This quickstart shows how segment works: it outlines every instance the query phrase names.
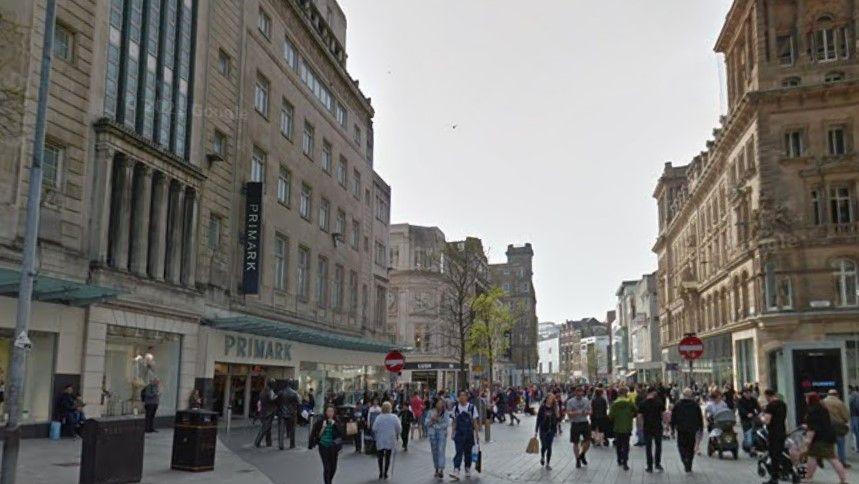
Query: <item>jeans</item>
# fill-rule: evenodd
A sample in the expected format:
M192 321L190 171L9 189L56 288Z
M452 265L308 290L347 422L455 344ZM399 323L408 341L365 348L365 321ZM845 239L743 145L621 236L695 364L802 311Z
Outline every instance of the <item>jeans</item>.
M615 446L618 464L624 464L628 463L629 454L630 448L630 441L631 433L615 433Z
M446 430L434 430L430 429L428 435L435 469L442 470L445 468L445 462L446 440L447 434Z
M647 462L647 468L652 469L654 465L661 466L662 438L662 434L651 434L644 432L644 439Z
M154 432L154 421L158 406L157 404L144 404L145 416L145 432Z
M554 436L555 436L554 432L548 432L546 433L540 433L539 437L541 442L541 462L544 458L547 465L550 463L552 454L552 447Z
M851 416L851 427L853 435L855 440L855 444L857 452L859 452L859 416Z
M776 435L770 434L768 437L768 449L771 459L771 465L770 478L769 482L777 484L781 473L781 468L783 459L782 452L784 450L785 440L786 439L785 435Z
M836 451L838 459L842 464L846 464L846 435L844 436L836 436Z
M323 480L325 484L330 484L333 482L333 478L336 472L338 456L338 450L336 446L325 447L320 445L318 449L323 466Z
M455 454L453 462L453 467L458 470L461 466L464 460L465 469L470 469L472 462L472 450L474 443L474 439L458 439L454 440L455 446Z

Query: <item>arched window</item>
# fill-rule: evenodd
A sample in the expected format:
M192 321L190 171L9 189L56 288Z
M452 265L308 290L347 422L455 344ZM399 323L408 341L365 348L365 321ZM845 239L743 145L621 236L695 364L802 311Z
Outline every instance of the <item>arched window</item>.
M836 282L836 295L837 305L842 306L857 306L857 268L855 262L849 259L838 259L833 262L834 274Z
M814 60L821 62L833 61L839 58L848 58L850 54L849 30L846 26L836 25L834 18L830 15L824 15L819 17L815 24L815 30L810 36L810 41Z
M843 72L837 71L833 71L826 74L824 78L824 83L833 83L838 82L844 80L845 76Z

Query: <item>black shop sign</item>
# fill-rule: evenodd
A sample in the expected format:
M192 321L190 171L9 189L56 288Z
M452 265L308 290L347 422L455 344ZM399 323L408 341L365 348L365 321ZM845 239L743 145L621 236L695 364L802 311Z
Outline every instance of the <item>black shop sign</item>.
M245 236L244 241L243 274L243 283L242 287L245 294L259 294L259 280L261 257L261 227L262 205L262 182L247 182L246 187Z

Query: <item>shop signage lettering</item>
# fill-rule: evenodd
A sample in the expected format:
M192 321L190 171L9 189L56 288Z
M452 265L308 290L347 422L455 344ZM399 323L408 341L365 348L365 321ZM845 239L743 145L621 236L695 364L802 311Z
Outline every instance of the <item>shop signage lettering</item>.
M225 335L224 342L224 355L242 358L249 358L269 360L276 360L291 361L291 344L282 342L242 336Z
M259 277L261 257L260 247L262 204L262 182L247 182L246 187L246 198L245 227L243 267L243 293L248 294L259 294Z

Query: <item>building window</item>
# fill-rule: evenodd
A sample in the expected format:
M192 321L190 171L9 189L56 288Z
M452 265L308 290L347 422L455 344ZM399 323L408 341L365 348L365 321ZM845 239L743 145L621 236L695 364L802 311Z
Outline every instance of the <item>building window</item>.
M260 8L258 18L258 29L268 40L271 36L271 27L272 23L271 18L264 10Z
M838 259L832 264L835 271L837 306L857 306L857 270L855 262L849 259Z
M298 57L296 49L294 45L289 38L285 37L283 45L283 57L286 63L292 68L297 70L298 64Z
M220 242L222 227L222 221L221 217L215 214L210 214L210 218L208 227L207 242L208 248L214 252L217 252L220 246Z
M327 307L328 299L328 259L321 256L318 259L317 284L316 296L317 302L319 307L323 308Z
M388 206L387 201L380 196L376 196L376 217L380 222L387 223L388 219Z
M852 195L849 187L843 186L831 187L829 191L830 197L830 209L831 223L836 224L847 224L852 223L853 219L852 214Z
M326 198L321 198L319 210L319 221L318 219L319 228L323 231L328 232L329 228L330 208L330 203Z
M298 291L298 297L306 301L309 296L310 260L310 251L305 247L299 247L298 252L298 271L297 275Z
M251 169L250 182L264 182L264 173L267 155L261 148L254 146L253 148L251 164Z
M796 87L801 85L801 78L797 77L793 76L795 77L791 77L783 79L781 83L782 87Z
M343 295L344 273L344 268L340 265L335 265L334 279L332 301L334 310L338 312L342 311L343 307Z
M302 142L302 152L306 155L312 158L314 149L314 145L315 129L309 122L305 121L304 126Z
M338 123L341 127L346 128L348 120L347 119L347 112L345 107L341 103L337 102L336 105L336 119Z
M258 73L255 85L254 106L256 111L264 117L268 118L269 91L270 83L265 77Z
M299 65L299 75L302 81L311 91L314 95L323 105L328 111L333 113L335 111L334 104L335 106L334 98L329 90L316 74L307 64L306 59L301 59Z
M352 220L352 230L351 234L350 243L351 248L357 251L359 249L360 231L360 223L356 220Z
M349 312L350 316L355 316L357 312L358 302L358 277L356 271L350 271L349 278Z
M817 30L814 34L814 43L816 50L816 60L821 61L831 61L837 59L836 46L836 30L833 28L824 28Z
M56 23L55 25L53 49L53 55L66 61L71 62L74 54L74 35L72 31L60 23Z
M779 63L782 66L790 66L794 64L795 56L795 48L793 35L777 36L777 48Z
M325 172L329 174L331 173L333 161L333 153L331 144L327 140L323 139L322 152L322 167Z
M46 142L44 146L42 167L43 171L42 187L52 189L59 189L61 182L61 177L64 154L64 148Z
M803 133L801 130L793 130L785 133L785 153L788 158L796 158L802 156L804 152Z
M290 140L293 140L294 120L294 106L285 99L283 98L280 119L280 130L283 136Z
M360 147L362 138L362 134L361 129L357 124L355 125L354 126L354 133L353 138L355 143Z
M286 274L288 273L287 266L288 242L286 238L281 236L276 236L274 246L274 286L276 290L282 291L286 290Z
M835 72L830 72L825 75L824 80L825 83L833 83L838 82L844 80L844 72L833 71Z
M227 138L225 134L219 130L215 130L213 137L212 149L214 153L220 156L224 159L226 158Z
M218 49L218 72L225 77L229 78L231 73L231 57L222 49Z
M336 176L338 182L344 189L347 185L347 168L348 164L345 158L341 156L338 164Z
M827 133L828 145L828 150L830 155L837 156L846 154L847 150L845 136L845 126L834 126L829 128Z
M386 255L385 246L381 243L377 241L375 244L375 263L381 267L385 267L386 263Z
M311 217L312 203L311 197L312 195L312 190L310 186L306 184L302 184L302 187L300 195L299 212L300 216L305 219L309 221Z
M334 233L342 237L345 232L346 226L346 215L343 211L338 209L335 222Z
M770 262L765 265L765 290L767 310L773 311L780 310L792 309L792 291L791 280L787 275L781 274L777 274L775 268L775 263Z
M354 197L360 200L361 188L361 173L357 169L353 170L352 187L352 193Z
M823 195L820 189L813 189L811 192L812 214L812 218L814 225L820 225L824 223L824 204Z
M376 299L374 307L374 320L376 327L384 327L385 324L387 304L386 289L382 286L376 285Z
M279 171L277 191L277 201L289 207L291 196L291 172L285 167L281 166Z

